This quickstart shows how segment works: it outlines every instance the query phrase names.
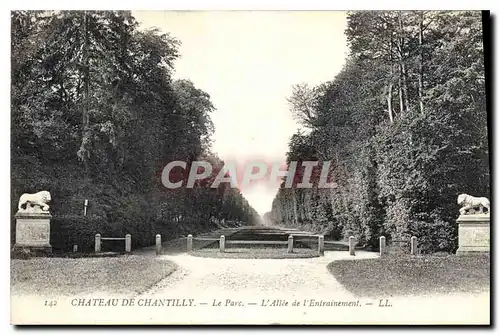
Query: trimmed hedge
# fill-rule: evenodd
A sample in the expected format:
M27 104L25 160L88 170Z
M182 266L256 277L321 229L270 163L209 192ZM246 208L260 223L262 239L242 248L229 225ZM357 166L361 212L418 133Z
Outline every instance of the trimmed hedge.
M72 251L74 244L78 245L79 251L86 252L94 250L95 238L95 234L104 232L108 235L108 229L112 228L107 222L105 218L98 216L65 215L63 216L56 216L51 219L51 231L50 242L54 251L58 251L65 252Z

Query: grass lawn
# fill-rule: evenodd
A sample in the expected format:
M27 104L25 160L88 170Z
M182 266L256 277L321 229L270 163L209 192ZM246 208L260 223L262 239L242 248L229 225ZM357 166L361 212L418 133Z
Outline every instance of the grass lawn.
M481 292L488 292L490 288L490 257L486 255L464 256L449 255L445 256L421 256L415 257L407 256L390 256L373 259L349 260L341 260L333 262L328 265L328 270L347 290L356 295L371 297L418 295L424 294L462 292L474 293Z
M199 257L216 258L229 258L236 259L234 258L245 259L283 259L306 258L318 257L319 256L317 251L309 249L294 249L292 253L287 253L287 249L286 246L279 248L269 248L261 247L259 248L255 247L243 248L226 248L225 252L221 253L219 249L209 248L190 251L190 255Z
M143 256L127 255L129 256L98 258L49 258L37 257L26 260L15 259L11 260L11 294L63 295L90 294L94 292L104 292L112 294L135 294L143 292L176 270L175 263L150 256Z

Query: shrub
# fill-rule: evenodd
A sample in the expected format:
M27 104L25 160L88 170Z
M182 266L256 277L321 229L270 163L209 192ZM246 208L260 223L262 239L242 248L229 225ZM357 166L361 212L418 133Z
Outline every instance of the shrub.
M103 217L97 216L63 215L63 216L54 216L51 221L51 231L50 242L55 252L60 251L64 252L71 251L74 244L78 245L79 251L90 251L94 249L95 238L95 234L99 233L102 235L109 235L113 236L113 228Z

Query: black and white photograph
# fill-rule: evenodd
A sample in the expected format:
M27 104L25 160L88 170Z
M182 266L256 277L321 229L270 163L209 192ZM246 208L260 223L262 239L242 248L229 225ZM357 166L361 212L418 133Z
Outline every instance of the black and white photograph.
M16 325L491 325L490 247L492 100L491 16L488 10L31 10L10 10L10 323Z

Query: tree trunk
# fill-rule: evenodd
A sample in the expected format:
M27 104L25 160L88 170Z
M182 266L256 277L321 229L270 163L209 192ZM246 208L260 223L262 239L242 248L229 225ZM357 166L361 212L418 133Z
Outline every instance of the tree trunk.
M392 106L392 82L389 82L388 86L387 99L387 106L390 122L392 123L394 122Z
M77 154L84 164L85 176L88 177L89 171L89 167L88 162L89 154L87 146L90 139L90 128L89 105L89 83L90 79L89 58L88 51L89 47L88 24L88 19L87 12L84 10L83 34L84 38L83 45L82 59L83 81L83 92L82 115L82 136L80 148Z
M418 14L420 15L419 26L419 49L420 53L419 66L418 87L419 101L420 111L423 115L424 108L423 101L424 92L423 79L423 57L424 59L423 50L424 37L423 34L423 25L424 15L422 11Z
M293 222L294 226L297 226L298 224L297 205L297 201L296 197L295 190L294 188L291 188L292 196L293 215Z
M405 48L404 44L403 27L403 21L400 14L402 13L398 12L399 36L399 59L400 81L400 94L401 112L408 112L409 108L407 80L406 65L404 61L405 51L404 53Z
M405 109L405 112L408 113L409 109L408 86L407 88L407 72L405 63L403 61L402 66L403 85L403 93Z
M386 98L387 102L387 106L390 122L393 123L394 121L394 114L392 106L392 95L394 71L394 57L393 53L394 43L391 31L390 44L389 54L390 62L390 72L388 84L388 88Z
M402 65L400 61L399 66L399 77L398 81L399 85L399 98L400 112L402 116L404 113L404 103L403 94L402 75Z

